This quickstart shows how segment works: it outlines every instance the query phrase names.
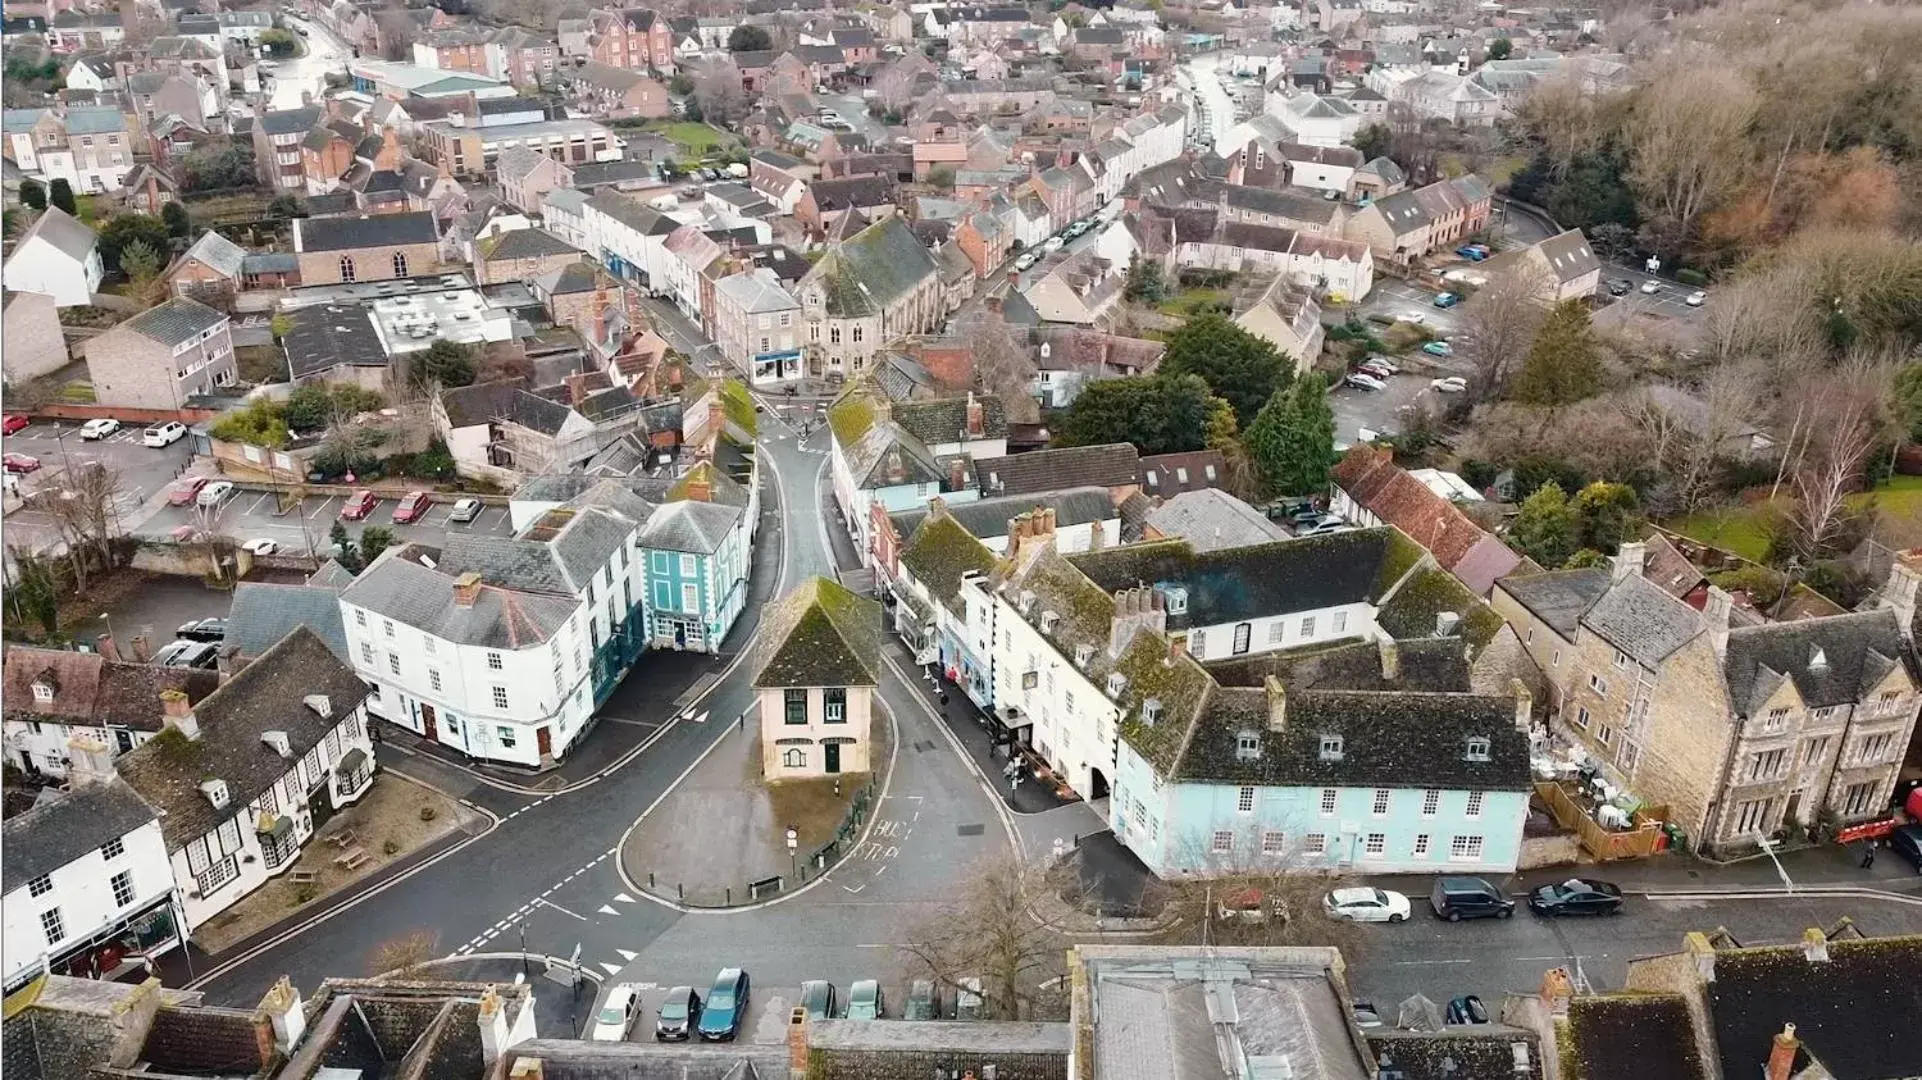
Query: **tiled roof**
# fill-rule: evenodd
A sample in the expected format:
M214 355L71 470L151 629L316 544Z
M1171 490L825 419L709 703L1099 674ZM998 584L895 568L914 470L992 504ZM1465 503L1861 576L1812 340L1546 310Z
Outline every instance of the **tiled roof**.
M837 180L819 180L809 183L808 190L818 209L824 212L858 208L887 206L893 204L895 183L890 176L863 176Z
M1213 450L1200 450L1141 457L1142 491L1148 495L1165 498L1185 492L1217 487L1222 483L1226 467L1221 452Z
M85 261L96 245L96 234L82 222L55 206L49 205L14 246L16 250L35 237L39 237L76 261Z
M427 211L362 216L295 219L295 251L302 252L349 251L363 248L436 243L439 235L434 215Z
M926 588L933 598L953 610L961 579L968 572L989 573L995 565L995 556L972 532L947 514L927 514L908 538L900 553L901 566ZM1001 532L988 535L1005 535L1006 521L999 526Z
M1569 1006L1562 1050L1582 1080L1711 1080L1711 1073L1705 1069L1699 1052L1686 999L1679 994L1620 992L1572 997ZM1767 1060L1767 1040L1748 1063L1750 1067L1728 1075L1734 1077L1759 1072L1759 1062Z
M189 341L228 320L227 315L190 298L175 297L128 320L119 326L165 346L172 347Z
M1138 450L1132 444L1116 443L1096 446L1048 449L1001 457L981 459L977 464L983 496L1015 495L1083 486L1121 487L1140 483L1140 460Z
M313 129L325 116L325 109L315 106L268 112L257 119L262 131L269 135L303 134Z
M292 378L301 379L342 366L385 367L389 362L386 348L375 328L370 308L365 303L319 304L287 312L290 327L281 340Z
M832 580L816 577L767 606L760 631L766 653L753 682L756 687L833 687L878 685L882 636L882 605L857 595Z
M1612 583L1580 619L1582 625L1647 668L1656 669L1671 654L1703 631L1703 624L1698 614L1687 605L1672 597L1637 572Z
M454 643L499 649L522 649L545 643L557 634L576 608L576 598L521 591L482 584L471 607L456 605L453 588L455 578L439 569L430 569L418 562L418 551L406 549L383 555L342 592L341 600Z
M28 811L5 819L3 842L7 856L0 866L4 879L0 891L10 894L35 879L53 872L156 819L159 812L130 787L116 779L110 782L79 785L66 792L47 791Z
M72 108L66 114L65 125L69 135L96 135L123 132L126 127L125 116L118 108L106 107Z
M1522 558L1469 518L1460 508L1393 463L1390 452L1369 446L1359 446L1349 451L1333 469L1332 480L1358 504L1386 524L1393 524L1434 554L1439 565L1464 577L1465 584L1478 595L1485 594L1495 581L1517 569Z
M1547 263L1556 281L1564 284L1575 281L1600 269L1601 263L1580 229L1570 229L1541 241L1536 245L1538 252Z
M1912 651L1904 639L1894 611L1882 610L1735 628L1730 631L1723 665L1732 705L1737 715L1750 716L1785 677L1792 681L1807 708L1818 708L1866 701L1897 666L1907 666L1913 678L1915 667Z
M559 433L573 412L569 407L531 392L512 381L500 381L447 389L441 392L441 404L452 428L479 426L503 419L543 435L553 436Z
M923 442L932 445L975 439L992 439L1005 437L1007 429L1005 410L1000 399L990 394L937 400L914 400L895 402L890 409L890 416L902 428ZM978 435L966 432L970 404L978 404L983 414L982 430Z
M820 281L826 295L826 307L829 317L844 318L879 313L900 296L907 293L936 272L935 260L899 216L889 216L831 249L802 282Z
M945 513L973 537L984 539L1009 536L1009 523L1013 518L1039 508L1054 510L1057 529L1115 519L1118 512L1107 489L1102 487L1079 487L1035 494L982 499L950 505ZM930 513L925 507L891 513L890 522L903 538L911 537Z
M729 532L741 521L744 511L741 507L695 500L682 500L666 503L657 510L641 532L642 546L651 549L710 555L718 551Z
M1515 575L1501 579L1497 586L1566 639L1574 640L1582 617L1609 588L1611 581L1610 571L1603 567Z
M535 228L512 229L481 242L482 259L489 261L534 258L578 253L578 249L543 229Z

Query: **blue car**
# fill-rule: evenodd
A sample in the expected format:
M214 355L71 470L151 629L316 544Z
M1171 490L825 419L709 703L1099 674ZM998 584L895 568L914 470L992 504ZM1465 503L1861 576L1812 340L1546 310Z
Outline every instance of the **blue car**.
M1481 262L1489 256L1488 249L1477 245L1467 245L1455 250L1456 255L1470 262Z
M1443 357L1452 356L1452 347L1447 341L1438 340L1428 342L1422 346L1422 352L1432 355Z
M1461 298L1452 292L1444 292L1436 295L1433 301L1433 305L1438 308L1450 308L1459 303Z
M727 968L719 972L712 989L701 1009L698 1032L702 1040L709 1041L733 1040L737 1036L749 1002L750 982L747 973L739 968Z

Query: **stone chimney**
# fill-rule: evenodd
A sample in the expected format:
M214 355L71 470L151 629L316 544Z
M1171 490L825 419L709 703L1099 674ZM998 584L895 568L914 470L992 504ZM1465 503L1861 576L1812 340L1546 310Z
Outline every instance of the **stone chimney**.
M965 489L967 485L967 475L966 462L959 456L949 462L948 481L948 491L960 491Z
M1401 661L1398 642L1384 632L1377 640L1381 677L1386 682L1397 682L1401 676Z
M1895 611L1902 634L1913 640L1918 597L1922 590L1922 547L1901 552L1896 557L1880 598L1880 606Z
M490 1066L497 1062L508 1047L509 1041L509 1028L502 999L494 985L489 984L483 992L478 1005L477 1014L483 1062Z
M965 435L970 438L980 438L985 436L985 405L977 399L973 391L969 391L966 409L966 420Z
M306 1019L299 992L292 985L289 978L284 975L267 991L257 1008L257 1018L266 1020L270 1030L273 1048L283 1057L289 1055L299 1043L305 1031Z
M1163 634L1166 629L1166 615L1160 595L1149 586L1121 589L1115 596L1115 612L1111 620L1111 632L1107 651L1111 657L1121 657L1137 631L1147 629Z
M1802 937L1802 946L1806 959L1811 963L1827 963L1830 959L1828 938L1821 929L1811 927L1805 930Z
M1774 1035L1765 1073L1766 1080L1790 1080L1800 1046L1795 1023L1785 1023L1782 1031Z
M1268 730L1277 733L1286 732L1286 689L1277 677L1272 675L1265 676L1263 685L1267 696L1269 713L1268 722Z
M537 1057L523 1057L516 1060L509 1074L509 1080L544 1080L544 1070L542 1060Z
M1169 647L1166 664L1171 666L1181 658L1188 655L1188 640L1186 634L1177 634L1169 636Z
M163 711L163 729L175 730L188 739L197 739L200 733L190 700L185 692L177 689L170 689L159 693Z
M116 775L113 763L113 752L105 742L87 735L76 735L68 740L68 783L75 789L100 786L112 782Z
M223 645L216 657L216 667L220 680L223 684L246 667L252 661L242 656L237 645Z
M1703 984L1715 982L1716 951L1706 934L1699 931L1691 931L1684 936L1685 951L1693 960L1697 976Z
M937 495L928 500L928 516L930 520L942 518L949 516L949 506L945 499Z
M152 657L149 640L145 635L137 635L132 639L131 646L135 662L144 664L149 662Z
M101 655L109 662L120 662L122 658L118 645L111 636L104 635L97 640L97 647Z
M1710 635L1717 656L1725 655L1728 641L1733 604L1733 598L1726 590L1714 585L1709 585L1703 615L1704 624Z
M808 1071L809 1046L808 1029L808 1015L805 1008L796 1007L791 1010L787 1038L787 1045L790 1071L795 1075L805 1075Z
M1544 975L1540 996L1542 1002L1552 1016L1566 1016L1573 993L1572 981L1566 968L1555 967L1547 970Z
M1515 729L1527 736L1532 730L1532 710L1533 702L1532 695L1520 678L1510 678L1510 689L1515 698Z
M470 571L460 575L453 584L454 601L457 607L472 608L476 603L482 584L480 576L477 572Z
M1622 542L1617 555L1612 559L1611 576L1613 582L1619 582L1633 575L1641 575L1645 559L1646 546L1643 542Z

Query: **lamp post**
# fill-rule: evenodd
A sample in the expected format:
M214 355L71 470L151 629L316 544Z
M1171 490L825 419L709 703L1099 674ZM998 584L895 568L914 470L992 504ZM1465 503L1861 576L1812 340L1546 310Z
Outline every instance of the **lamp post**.
M117 639L115 639L109 612L104 612L99 616L105 623L107 630L106 637L118 647Z
M791 868L791 876L798 876L798 833L796 827L790 826L785 830L785 843L790 854Z

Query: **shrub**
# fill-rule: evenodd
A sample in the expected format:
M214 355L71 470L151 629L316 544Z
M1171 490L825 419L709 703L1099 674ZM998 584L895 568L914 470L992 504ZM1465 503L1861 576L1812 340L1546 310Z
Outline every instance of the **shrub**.
M400 845L398 841L393 839L388 839L383 843L382 850L384 855L391 856L398 854L400 850Z
M432 822L437 816L437 809L431 805L423 805L419 812L420 820L424 822Z
M1675 272L1676 280L1684 284L1699 287L1705 287L1708 283L1708 277L1704 272L1690 268L1682 268Z

